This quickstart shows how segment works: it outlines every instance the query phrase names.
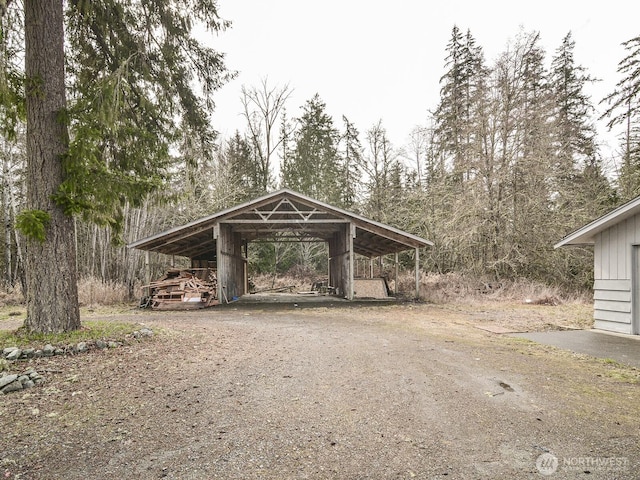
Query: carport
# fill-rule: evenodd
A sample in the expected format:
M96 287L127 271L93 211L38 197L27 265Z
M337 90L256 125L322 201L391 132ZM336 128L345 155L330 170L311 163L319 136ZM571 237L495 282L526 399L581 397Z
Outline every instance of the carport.
M223 301L223 291L229 298L238 297L248 293L247 246L251 241L322 241L329 245L329 281L338 295L350 300L354 299L354 258L357 253L370 259L413 249L415 254L416 297L419 289L419 252L421 248L434 245L430 241L387 225L366 218L287 189L283 189L186 224L131 243L128 247L147 251L190 258L192 268L214 266L217 271L219 302Z

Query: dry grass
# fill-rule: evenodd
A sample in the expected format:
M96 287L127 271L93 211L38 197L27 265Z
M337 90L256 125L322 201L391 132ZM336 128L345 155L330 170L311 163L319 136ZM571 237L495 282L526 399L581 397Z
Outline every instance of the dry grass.
M250 275L250 291L254 292L265 291L294 286L293 290L294 292L311 290L312 283L322 278L322 275L304 274L306 275L294 275L288 274L275 276L271 274Z
M420 281L420 300L428 303L441 304L467 304L493 302L503 302L539 305L582 304L592 304L592 292L568 292L556 287L546 285L526 279L508 280L500 282L454 273L446 274L422 273ZM267 275L251 276L252 291L266 290L294 286L294 291L302 291L309 290L313 282L320 279L322 275L288 275L279 276ZM395 280L389 280L390 290L399 292L398 297L413 298L415 294L415 278L413 272L404 272L399 274L397 291Z
M95 306L114 305L130 303L129 292L126 285L112 281L104 282L99 279L91 277L87 277L79 280L78 285L78 296L80 306L85 306L90 307ZM133 293L139 293L140 289L136 288Z
M131 303L126 285L115 282L102 282L100 279L87 277L79 280L78 285L78 293L79 303L81 307L88 307L116 305ZM19 286L9 290L0 290L0 307L6 307L23 306L25 303L25 299ZM133 290L136 295L141 294L141 289L137 287Z
M473 303L490 301L546 305L557 305L569 303L578 303L583 304L592 302L591 292L567 292L559 288L546 285L526 279L506 280L501 282L497 282L484 279L455 273L445 274L423 273L420 280L420 289L419 298L423 301L436 304L459 303ZM399 276L399 288L400 294L409 297L414 295L415 289L415 278L412 273L404 273Z
M4 290L0 289L0 307L5 306L16 306L24 304L24 298L21 287L17 285L9 290Z

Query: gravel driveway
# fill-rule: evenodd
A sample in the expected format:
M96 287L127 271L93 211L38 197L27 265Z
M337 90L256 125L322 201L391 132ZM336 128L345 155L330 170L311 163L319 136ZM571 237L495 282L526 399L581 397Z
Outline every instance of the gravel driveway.
M228 307L196 312L138 312L109 318L145 323L156 331L155 337L139 344L63 358L39 359L33 365L47 378L44 386L0 398L0 472L7 478L38 479L160 479L442 479L546 478L636 479L640 470L640 395L638 370L475 328L476 324L549 328L550 322L572 323L571 307L462 307L418 305L295 308L283 305L264 307Z

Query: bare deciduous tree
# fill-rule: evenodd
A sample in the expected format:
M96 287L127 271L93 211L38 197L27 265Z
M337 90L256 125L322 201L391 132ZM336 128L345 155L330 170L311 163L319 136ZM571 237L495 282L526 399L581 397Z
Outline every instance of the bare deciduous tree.
M279 146L280 140L274 139L274 128L281 112L285 108L285 104L292 92L288 85L281 87L272 87L268 85L268 80L264 78L259 87L242 87L242 94L243 114L247 121L248 132L257 162L258 175L261 189L265 192L269 190L273 182L272 167L272 158Z

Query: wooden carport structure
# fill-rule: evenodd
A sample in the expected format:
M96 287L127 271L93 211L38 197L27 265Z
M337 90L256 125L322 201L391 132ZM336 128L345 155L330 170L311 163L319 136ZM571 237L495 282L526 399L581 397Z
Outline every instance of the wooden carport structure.
M430 241L325 203L287 189L283 189L186 224L131 243L127 247L190 258L193 268L215 262L219 287L218 296L221 303L225 291L228 298L239 297L247 293L247 262L246 255L248 243L258 239L275 241L314 240L327 242L329 249L329 281L339 295L351 300L354 298L354 255L358 254L370 258L415 249L416 297L418 293L419 267L419 249L434 245Z

